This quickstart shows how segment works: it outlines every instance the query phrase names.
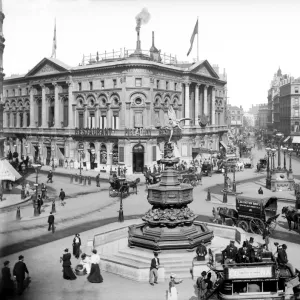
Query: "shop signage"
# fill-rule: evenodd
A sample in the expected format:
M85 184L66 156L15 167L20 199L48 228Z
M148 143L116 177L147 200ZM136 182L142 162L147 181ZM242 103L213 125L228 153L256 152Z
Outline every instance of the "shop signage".
M109 128L99 129L101 128L75 128L75 136L111 136L113 129Z
M151 129L137 128L133 129L125 128L125 136L151 136Z
M170 129L166 128L160 128L159 131L159 135L162 136L169 136L170 134ZM176 127L176 128L173 129L173 133L172 136L180 136L182 133L180 129Z
M236 279L247 279L266 278L271 278L273 277L272 266L263 266L259 267L255 267L235 268L228 268L228 278L229 280Z

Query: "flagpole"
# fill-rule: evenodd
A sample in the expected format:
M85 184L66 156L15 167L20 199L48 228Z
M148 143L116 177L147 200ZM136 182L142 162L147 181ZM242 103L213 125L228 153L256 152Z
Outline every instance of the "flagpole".
M199 62L199 30L198 15L197 18L197 62Z

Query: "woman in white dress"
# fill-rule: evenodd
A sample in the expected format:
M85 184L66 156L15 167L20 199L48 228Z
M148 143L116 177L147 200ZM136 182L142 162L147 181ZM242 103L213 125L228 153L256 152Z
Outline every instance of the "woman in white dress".
M171 273L170 277L169 288L168 293L167 300L178 300L178 293L176 288L175 285L180 283L184 280L181 279L177 280L176 278L176 274L172 273Z
M82 264L84 269L85 269L87 274L90 274L91 268L91 258L84 253L81 255L81 259L80 264Z

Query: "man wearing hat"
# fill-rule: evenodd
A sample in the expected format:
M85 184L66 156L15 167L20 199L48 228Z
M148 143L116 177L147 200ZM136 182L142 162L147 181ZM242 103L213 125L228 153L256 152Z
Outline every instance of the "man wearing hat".
M17 291L20 296L23 293L24 287L25 274L26 272L28 277L29 275L29 273L26 265L24 262L24 256L20 255L19 257L19 261L15 264L13 271L13 274L16 279L17 283Z
M7 296L13 295L14 289L14 283L11 277L11 274L9 266L10 262L9 261L5 261L4 263L4 267L2 269L2 286L3 284L2 291L2 295L0 291L0 296L4 296L4 298L5 300Z
M256 262L255 261L255 254L254 239L253 237L250 237L247 248L247 255L249 259L250 263Z
M73 240L73 255L78 259L80 255L80 249L81 243L81 239L79 234L76 234Z
M202 275L197 279L196 284L198 291L198 300L204 300L207 292L207 282L206 284L205 280L207 273L208 272L204 271L200 274Z
M231 239L230 243L222 253L223 253L224 263L225 266L228 266L228 264L235 264L236 260L236 256L238 251L236 246L233 244L236 243L232 240Z
M48 231L50 231L52 229L53 234L55 229L54 226L54 222L55 218L53 214L52 213L51 211L50 214L48 218Z
M198 261L204 261L205 259L206 254L207 256L207 250L203 242L204 241L201 241L199 246L198 246L196 250L197 258Z
M243 243L243 246L240 248L239 248L236 258L236 262L239 263L245 263L249 262L249 259L247 255L247 244L245 240Z
M154 257L151 261L150 272L150 277L149 282L153 287L155 282L157 285L158 276L158 269L160 264L158 256L158 252L154 252Z
M287 246L288 245L284 244L282 245L282 249L278 250L278 256L277 260L278 264L281 264L286 266L290 271L293 277L296 276L294 268L291 263L288 262L287 254L286 252Z

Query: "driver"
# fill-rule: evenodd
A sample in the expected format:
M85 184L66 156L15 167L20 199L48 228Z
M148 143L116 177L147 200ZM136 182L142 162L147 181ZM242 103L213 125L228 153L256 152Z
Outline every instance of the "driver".
M282 245L282 249L278 249L278 256L277 260L279 264L285 265L290 271L293 277L295 277L296 276L294 268L291 263L288 262L287 254L286 252L287 246L288 245L284 244Z

